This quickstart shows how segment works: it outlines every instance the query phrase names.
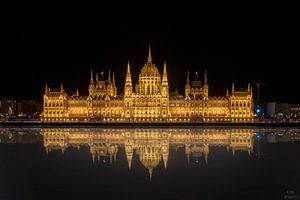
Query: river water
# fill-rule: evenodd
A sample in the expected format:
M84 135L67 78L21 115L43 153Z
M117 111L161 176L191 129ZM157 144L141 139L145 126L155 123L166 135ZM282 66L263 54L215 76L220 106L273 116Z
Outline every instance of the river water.
M21 199L299 199L300 191L300 128L243 128L239 127L179 128L57 128L0 128L0 200Z

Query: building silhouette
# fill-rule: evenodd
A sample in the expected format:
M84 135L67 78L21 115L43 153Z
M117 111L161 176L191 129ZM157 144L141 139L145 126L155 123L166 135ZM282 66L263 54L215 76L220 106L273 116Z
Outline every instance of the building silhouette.
M127 68L126 78L124 86L124 91L119 95L115 82L115 74L109 71L107 80L104 79L103 75L99 76L91 70L91 76L88 88L89 94L86 96L81 96L77 90L74 94L68 95L65 91L63 85L57 90L48 88L46 84L43 100L43 111L41 116L41 120L47 122L54 122L61 121L65 122L88 121L111 122L217 122L221 121L230 122L252 122L254 117L253 112L253 101L252 88L249 83L247 89L236 91L233 82L231 92L227 91L225 95L217 97L209 95L209 88L207 71L204 72L203 81L197 79L191 81L188 72L185 87L185 94L173 93L169 93L169 86L167 68L167 62L164 63L162 76L152 59L151 49L149 45L148 60L141 69L137 83L133 84L132 80L130 63L128 61Z

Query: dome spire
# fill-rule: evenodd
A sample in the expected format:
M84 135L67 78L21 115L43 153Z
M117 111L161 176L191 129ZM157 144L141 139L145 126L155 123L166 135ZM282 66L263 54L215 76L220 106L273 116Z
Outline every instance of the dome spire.
M149 49L148 58L148 62L151 63L152 61L151 48L150 42L149 44Z

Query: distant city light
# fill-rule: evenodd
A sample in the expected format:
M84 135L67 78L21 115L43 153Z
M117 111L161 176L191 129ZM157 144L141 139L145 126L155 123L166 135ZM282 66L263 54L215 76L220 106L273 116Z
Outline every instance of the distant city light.
M256 137L256 139L259 139L257 140L261 139L261 135L257 134Z

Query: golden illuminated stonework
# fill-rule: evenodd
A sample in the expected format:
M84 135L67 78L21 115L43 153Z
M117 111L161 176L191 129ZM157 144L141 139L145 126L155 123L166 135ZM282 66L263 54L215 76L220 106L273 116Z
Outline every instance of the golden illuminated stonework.
M169 88L166 62L164 63L162 76L159 72L158 68L152 61L151 49L149 48L148 60L141 69L137 83L133 86L129 61L128 63L125 83L124 88L124 93L118 95L114 74L108 73L108 80L104 79L103 75L99 78L97 73L94 81L93 71L91 71L91 77L88 89L89 93L88 96L80 96L78 90L72 95L68 95L61 84L61 90L55 90L51 89L46 86L44 96L43 111L41 117L41 121L48 122L148 122L253 122L253 102L252 87L248 83L248 88L244 90L236 91L233 83L231 94L227 89L226 96L218 97L209 96L209 86L207 76L207 71L205 71L203 82L196 80L190 81L188 72L185 88L185 96L176 93L170 93Z

